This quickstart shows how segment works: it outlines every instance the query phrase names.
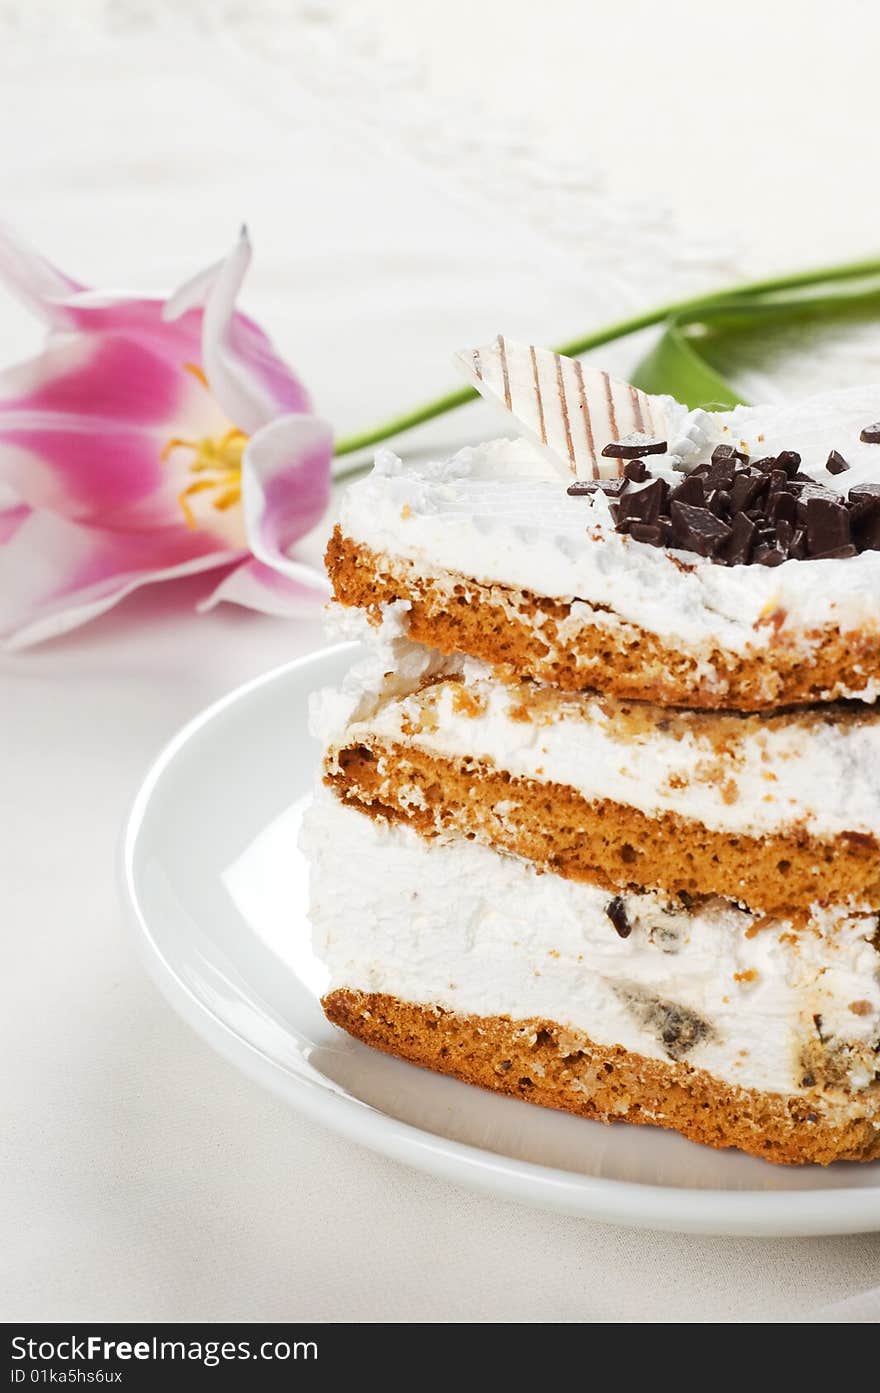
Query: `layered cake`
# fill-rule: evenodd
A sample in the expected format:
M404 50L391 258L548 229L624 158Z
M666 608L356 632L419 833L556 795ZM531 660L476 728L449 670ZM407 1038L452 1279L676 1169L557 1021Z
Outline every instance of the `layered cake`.
M366 644L340 690L316 698L313 722L325 749L322 784L306 824L314 936L332 977L324 1005L330 1019L369 1045L490 1089L592 1118L667 1126L699 1141L789 1163L880 1157L880 708L880 388L854 389L790 405L707 413L641 393L575 361L501 340L462 357L475 386L505 409L519 436L465 450L451 460L406 465L383 450L371 475L348 489L328 555L336 624Z

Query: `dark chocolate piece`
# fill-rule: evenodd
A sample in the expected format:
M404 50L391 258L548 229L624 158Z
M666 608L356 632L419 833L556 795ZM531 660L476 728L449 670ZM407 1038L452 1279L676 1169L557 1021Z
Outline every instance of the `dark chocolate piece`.
M779 453L776 458L775 467L784 471L789 479L794 478L798 472L801 462L801 457L798 452L790 450L786 450Z
M681 502L693 504L697 506L703 506L705 502L705 487L703 477L692 474L673 490L671 497Z
M616 896L607 903L605 911L619 936L624 939L630 936L632 928L626 912L624 901L620 896Z
M633 482L644 482L648 477L648 471L643 459L630 460L624 467L624 477Z
M615 520L619 528L625 522L639 521L649 523L655 522L661 513L669 491L665 480L655 479L640 489L629 491L616 505Z
M649 455L666 453L668 443L664 440L655 440L638 443L611 442L604 447L601 453L605 457L633 460Z
M860 433L860 441L867 443L876 443L880 444L880 421L862 429Z
M630 482L626 477L609 479L589 480L579 480L569 485L566 491L569 495L576 496L589 495L600 492L613 497L622 493Z
M736 513L747 510L767 487L767 477L760 473L742 472L735 478L731 492L731 512Z
M727 565L747 564L750 558L751 549L755 539L757 531L754 522L749 519L744 512L738 512L734 518L731 529L731 534L719 554Z
M854 543L859 551L880 550L880 506L871 507L872 503L880 504L880 500L866 500L864 505L870 509L867 516L854 522Z
M794 521L786 518L779 518L776 523L776 545L783 553L787 558L789 554L789 549L795 533L795 528Z
M827 459L825 467L828 473L834 475L838 475L849 470L850 467L842 455L836 450L832 449Z
M804 559L807 555L807 549L806 530L803 526L796 528L789 549L789 556L795 559Z
M806 520L808 504L812 499L821 500L836 504L840 502L840 496L822 485L814 482L803 486L798 496L798 515L802 520Z
M710 467L705 473L706 486L711 489L723 488L728 489L732 486L736 468L736 461L731 458L713 462Z
M810 497L806 505L807 540L810 557L826 556L830 552L834 552L850 543L850 525L847 509L842 502L830 501L823 498Z
M880 495L874 494L855 495L851 493L849 503L849 513L851 529L855 530L869 519L880 513Z
M702 556L711 556L731 536L731 527L712 513L708 508L695 506L674 499L670 506L674 537L679 545Z
M650 523L635 521L629 525L629 534L634 540L654 545L662 544L664 536L664 530L660 522Z
M845 559L857 555L857 551L855 546L851 544L846 544L828 550L823 552L810 552L810 559L814 560L831 559Z
M748 462L748 455L738 450L733 446L729 444L720 444L714 448L711 458L711 463L716 464L720 461L725 460L738 461L744 463Z
M754 563L770 566L774 567L783 563L786 558L782 551L773 546L764 544L757 547L754 552L752 559Z
M781 519L793 523L797 516L797 501L793 494L786 492L780 492L771 497L769 501L768 511L769 515L777 525L777 531Z

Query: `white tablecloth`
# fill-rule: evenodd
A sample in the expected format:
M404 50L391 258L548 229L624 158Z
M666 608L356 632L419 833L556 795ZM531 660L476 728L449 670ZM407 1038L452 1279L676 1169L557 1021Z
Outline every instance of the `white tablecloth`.
M603 7L574 0L345 4L93 3L0 6L0 120L6 215L79 276L112 285L164 286L222 252L246 216L258 249L248 299L313 385L321 407L345 430L449 385L449 351L499 331L555 340L649 301L761 269L865 253L877 239L873 189L877 20L862 3L742 5L728 46L702 10L684 2ZM778 1242L700 1238L618 1230L481 1199L371 1155L306 1122L226 1066L178 1021L144 976L122 922L113 869L122 817L149 759L187 717L236 683L320 643L320 630L231 611L194 615L199 581L139 596L99 623L41 650L0 659L3 789L0 844L3 939L0 1319L743 1321L876 1318L880 1236ZM0 327L2 361L20 356L38 340L24 313L4 309ZM836 344L828 369L842 377L877 360L875 337ZM446 447L482 426L476 410L438 425L426 438Z

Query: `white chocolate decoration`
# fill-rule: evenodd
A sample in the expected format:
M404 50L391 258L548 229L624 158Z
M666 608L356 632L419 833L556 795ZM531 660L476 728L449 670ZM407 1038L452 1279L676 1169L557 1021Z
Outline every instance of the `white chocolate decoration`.
M665 398L649 396L628 383L618 381L605 372L546 349L505 339L501 334L490 344L457 353L455 359L477 391L488 401L502 406L513 416L522 434L534 442L562 474L586 480L621 475L626 460L602 456L603 449L614 442L647 443L667 439L669 427Z

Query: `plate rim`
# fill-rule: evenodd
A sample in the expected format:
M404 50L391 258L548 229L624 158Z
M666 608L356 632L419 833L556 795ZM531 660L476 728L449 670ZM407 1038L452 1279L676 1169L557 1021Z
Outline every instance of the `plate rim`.
M185 722L152 759L125 816L117 857L117 880L129 929L147 973L176 1013L223 1058L312 1120L362 1146L421 1171L493 1197L620 1226L684 1233L771 1238L855 1234L880 1231L880 1185L796 1191L676 1187L577 1173L498 1153L437 1134L393 1117L371 1103L288 1072L219 1016L183 981L155 939L138 891L135 862L140 836L153 795L179 755L201 731L256 691L319 667L358 644L345 642L322 647L271 669L233 688Z

